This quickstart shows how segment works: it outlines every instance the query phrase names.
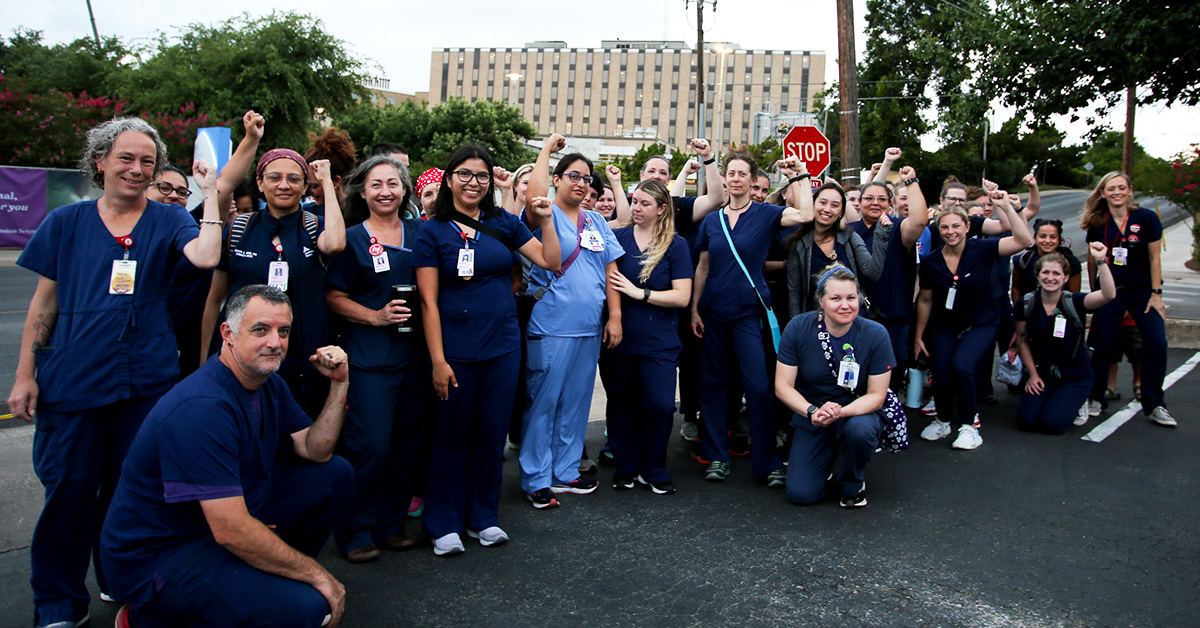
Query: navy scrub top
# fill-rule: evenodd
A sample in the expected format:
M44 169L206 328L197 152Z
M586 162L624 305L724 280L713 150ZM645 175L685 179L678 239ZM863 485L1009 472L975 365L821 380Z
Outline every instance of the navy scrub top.
M1014 271L1020 271L1013 273L1018 291L1023 295L1037 289L1037 277L1036 264L1041 255L1035 245L1029 249L1017 258L1014 265ZM1069 267L1067 270L1068 278L1079 275L1082 271L1082 265L1076 257L1069 249L1060 246L1055 252L1062 254L1067 259Z
M415 273L411 265L412 247L417 238L418 220L403 219L403 241L400 247L381 244L388 259L390 270L376 273L370 252L371 236L364 222L348 229L346 247L343 252L332 259L326 271L325 288L346 293L352 301L371 310L378 310L392 300L392 287L396 285L416 285ZM394 325L380 326L368 325L346 320L343 325L344 343L352 367L370 370L390 370L403 368L422 356L425 347L423 330L419 319L411 318L412 332L400 333ZM409 300L419 300L419 295L414 289Z
M411 264L414 268L431 267L439 269L439 292L438 303L442 328L444 354L447 359L462 362L482 362L520 349L520 337L511 278L514 257L506 244L478 231L468 244L475 252L475 275L468 280L458 277L457 268L458 251L464 247L462 233L453 222L430 218L419 230L413 250ZM501 209L493 216L480 215L480 222L501 232L509 238L514 248L520 248L533 237L529 229L515 216Z
M986 325L998 325L999 317L995 300L992 296L992 280L993 266L999 255L998 248L999 238L967 239L955 274L949 271L941 248L923 259L919 272L921 289L933 291L933 300L930 318L930 324L957 329ZM958 277L956 294L953 310L945 309L947 295L954 282L954 276Z
M841 337L829 336L829 343L835 364L840 362L851 351L854 359L860 366L858 390L852 391L838 385L836 378L825 356L821 341L818 337L817 312L811 311L797 316L787 325L781 337L778 362L798 369L794 386L809 402L818 406L830 401L845 406L865 393L867 376L886 374L896 365L887 329L880 324L860 316L852 323L848 331ZM812 426L808 417L793 413L793 426Z
M1045 369L1056 366L1065 376L1080 375L1091 377L1090 358L1086 342L1080 341L1080 333L1070 319L1064 315L1067 321L1063 338L1056 338L1053 334L1055 315L1059 313L1059 308L1055 308L1055 314L1047 315L1042 305L1040 295L1035 294L1031 316L1026 320L1023 301L1014 310L1015 321L1026 321L1026 340L1032 351L1040 376L1044 378L1050 374ZM1088 293L1081 292L1071 294L1076 312L1084 321L1087 313L1084 304L1084 300ZM1071 355L1073 347L1076 351Z
M1148 245L1162 239L1162 227L1157 215L1149 209L1136 208L1129 211L1124 232L1110 215L1104 226L1088 229L1086 236L1086 242L1103 242L1109 249L1110 268L1119 293L1146 292L1159 286L1151 286L1151 271ZM1127 263L1122 266L1112 263L1113 257L1112 249L1119 246L1128 249Z
M723 210L715 211L705 217L700 226L696 242L696 249L710 253L708 273L699 305L700 310L718 322L731 321L750 316L757 316L761 311L760 294L763 302L771 302L763 270L768 250L781 227L780 223L785 207L753 202L750 208L740 216L734 228L730 229L730 235L744 265L754 280L753 288L734 256L719 221L728 221Z
M621 295L623 340L613 351L624 354L677 360L681 347L678 331L678 318L680 309L659 306ZM682 237L676 235L664 256L655 267L647 282L642 282L639 278L642 268L643 255L636 242L631 226L614 230L613 234L626 253L616 261L618 270L638 288L656 291L671 290L673 280L694 278L694 272L686 242Z
M282 378L274 374L257 391L247 391L216 355L169 392L151 410L130 447L100 539L102 558L113 597L137 605L153 599L158 580L182 576L199 557L185 545L192 543L211 544L212 533L198 501L243 496L250 515L259 518L265 515L278 453L293 451L291 435L311 426L312 422L299 407Z
M887 241L887 248L880 277L876 281L860 276L859 281L863 291L869 299L872 312L878 314L881 319L891 322L904 322L909 320L912 307L912 282L916 271L913 258L904 247L901 226L904 221L913 218L905 218L895 222L889 227L884 227L877 223L869 229L861 220L849 225L862 239L868 251L872 252L875 244L874 231L881 228L892 229Z
M329 344L329 315L324 289L324 263L314 238L310 236L302 221L303 210L296 210L280 218L273 217L267 209L250 215L236 250L231 251L228 242L230 229L226 229L219 269L229 273L229 295L248 285L267 284L270 263L281 258L288 263L288 294L293 310L293 326L287 353L278 372L284 377L318 373L308 360L316 349ZM277 253L271 239L278 234L283 250L282 257ZM317 214L317 238L324 231L324 218Z
M142 398L168 390L178 378L177 348L167 304L174 268L186 244L199 236L199 228L183 207L150 201L129 235L133 241L128 251L130 260L136 261L134 294L109 295L113 261L123 259L126 250L105 227L94 199L61 207L49 213L18 259L17 264L57 283L58 312L48 344L36 356L40 404L64 413L99 407L121 400Z
M194 370L200 362L200 357L197 352L200 340L203 315L207 297L211 284L213 270L196 268L186 257L181 256L176 263L171 287L168 299L168 305L172 320L172 326L177 338L177 347L181 355L194 359L183 360L181 368L186 369L180 376L185 376ZM188 213L198 225L203 215L203 202Z

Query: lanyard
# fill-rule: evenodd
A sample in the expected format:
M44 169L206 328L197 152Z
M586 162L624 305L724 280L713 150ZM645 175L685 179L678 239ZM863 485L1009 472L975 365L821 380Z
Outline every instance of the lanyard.
M133 243L133 240L131 236L125 235L127 236L119 236L115 237L116 242L124 248L123 260L129 260L129 251Z
M1123 223L1124 224L1118 226L1118 230L1117 239L1110 244L1108 236L1108 227L1110 222L1115 224L1115 220L1113 220L1110 213L1110 219L1105 222L1104 244L1110 248L1115 248L1117 244L1124 244L1126 240L1125 230L1128 225L1129 215L1127 214Z
M274 248L277 254L277 261L283 261L283 248L281 243L274 244Z

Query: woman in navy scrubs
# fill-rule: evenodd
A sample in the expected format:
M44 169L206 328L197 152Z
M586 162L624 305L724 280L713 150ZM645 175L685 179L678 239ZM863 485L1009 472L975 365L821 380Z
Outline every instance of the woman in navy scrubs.
M730 475L730 455L727 440L727 394L731 363L738 363L750 421L753 476L775 487L783 486L786 478L776 448L774 410L766 362L775 348L764 346L764 304L770 298L763 270L767 252L779 231L800 224L803 219L812 220L812 200L807 173L798 160L790 159L776 164L783 172L800 171L788 181L793 198L798 200L799 209L752 202L749 195L757 165L751 155L731 152L726 159L725 182L730 199L726 207L705 217L699 229L695 246L701 250L695 276L691 313L693 333L702 339L701 456L710 462L705 474L708 481L723 481ZM746 269L753 279L753 286L740 266L725 234L726 228Z
M422 322L432 364L432 379L437 396L432 459L425 499L424 526L434 540L434 554L451 555L465 551L460 535L464 529L486 547L508 541L508 535L499 527L498 506L502 478L503 448L516 389L520 352L515 303L511 282L514 249L540 267L554 270L560 266L559 241L554 233L539 242L519 219L494 204L493 163L491 155L479 145L467 144L450 158L432 215L419 232L411 261L416 271L423 311ZM528 205L543 225L552 221L548 199L531 198Z
M1155 212L1135 205L1130 176L1120 172L1110 172L1104 176L1086 202L1081 221L1088 242L1102 242L1110 251L1110 267L1117 289L1117 297L1093 314L1088 342L1094 349L1092 364L1095 381L1088 404L1088 415L1097 416L1106 405L1105 395L1109 365L1121 320L1126 312L1133 318L1142 336L1142 409L1146 417L1162 426L1175 427L1178 423L1166 410L1163 387L1166 371L1165 305L1162 296L1161 244L1162 226ZM1088 259L1089 285L1097 286L1097 267L1093 259Z
M413 482L431 393L428 358L421 329L409 322L411 311L408 300L394 298L393 286L416 286L415 274L410 261L420 221L408 215L411 184L406 166L388 153L369 158L347 177L343 204L350 222L362 221L347 230L347 249L332 259L325 277L326 295L330 311L344 319L344 345L349 356L353 385L348 392L346 420L342 433L344 454L355 470L352 498L333 533L340 552L351 562L366 562L379 557L380 549L401 550L415 546L416 538L405 532L404 522L414 490ZM407 325L404 332L397 325Z
M323 160L309 164L297 153L288 149L272 149L259 159L255 177L267 204L267 209L234 221L226 231L221 262L215 270L204 313L201 344L205 356L211 355L210 342L220 321L223 301L227 295L247 285L264 283L278 287L290 297L294 312L294 326L290 337L291 347L279 371L299 405L310 416L318 416L327 397L328 379L321 376L307 358L329 341L329 316L324 290L324 257L339 254L346 244L344 223L328 162ZM314 180L324 187L324 216L318 216L301 209L301 201L307 189L310 170ZM237 236L236 246L229 240Z
M16 263L40 275L25 323L14 385L7 402L14 417L37 422L33 448L34 469L45 488L45 503L30 545L36 626L86 622L90 598L85 582L89 559L131 441L152 405L176 382L179 364L166 301L176 261L181 255L200 268L213 268L219 259L220 229L215 169L199 161L194 168L206 200L199 226L183 208L147 200L144 192L167 164L166 149L154 128L138 118L120 118L100 124L88 132L86 149L79 165L104 192L100 199L67 205L50 212ZM101 593L108 589L97 561L96 574Z
M976 367L986 352L991 350L1000 318L992 292L992 274L995 261L1018 253L1033 242L1027 224L1018 216L1001 191L994 194L995 206L1005 213L1014 234L1003 238L968 239L969 219L965 210L957 206L949 206L937 215L935 223L943 245L922 259L914 345L914 358L924 354L931 357L933 368L933 393L940 416L948 418L958 402L959 434L952 446L957 449L975 449L982 443L976 397ZM935 417L921 435L925 440L938 440L951 434L951 423Z
M1012 302L1014 307L1020 307L1021 297L1038 288L1036 263L1042 257L1056 252L1063 256L1068 265L1066 270L1068 277L1067 284L1062 288L1076 293L1081 289L1082 266L1073 253L1062 242L1062 222L1057 220L1037 219L1033 225L1034 245L1014 260L1012 272Z
M621 344L602 353L600 371L608 400L608 435L617 469L613 477L613 489L632 489L636 483L648 486L655 494L672 494L675 488L666 469L666 452L672 428L675 409L676 370L681 346L677 332L679 309L686 308L691 297L693 270L686 242L674 232L674 211L669 191L657 179L640 182L633 194L631 223L614 231L614 236L625 252L608 278L615 289L622 294L622 324L625 331Z
M1033 296L1031 311L1027 318L1023 300L1015 308L1016 327L1019 340L1018 350L1029 373L1029 379L1019 405L1017 419L1019 428L1060 435L1072 425L1084 425L1088 417L1085 404L1094 382L1087 345L1083 342L1083 329L1077 327L1064 310L1065 287L1069 280L1069 265L1065 257L1054 251L1039 258L1036 265L1039 288ZM1091 242L1089 255L1099 269L1097 273L1102 290L1098 292L1071 294L1072 306L1081 323L1088 311L1095 311L1111 301L1117 293L1107 259L1107 247L1098 242Z
M774 384L776 395L793 412L792 425L795 429L789 456L786 487L789 500L799 504L811 504L822 499L835 459L840 455L842 463L836 474L843 508L866 507L864 471L878 445L886 424L881 414L895 361L886 329L879 323L859 317L859 286L854 274L840 265L821 273L817 283L818 310L793 318L782 335Z

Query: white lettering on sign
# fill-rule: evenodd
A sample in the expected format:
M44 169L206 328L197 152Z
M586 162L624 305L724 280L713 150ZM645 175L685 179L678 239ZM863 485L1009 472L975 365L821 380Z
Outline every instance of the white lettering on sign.
M805 142L789 142L785 144L784 150L785 154L789 154L796 155L802 162L819 162L825 160L828 150L828 146L824 144Z

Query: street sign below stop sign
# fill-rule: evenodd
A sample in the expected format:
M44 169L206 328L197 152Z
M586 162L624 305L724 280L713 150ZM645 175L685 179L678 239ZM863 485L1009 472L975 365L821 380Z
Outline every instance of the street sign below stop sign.
M808 172L815 178L826 170L831 164L830 142L816 126L796 126L791 129L784 139L783 146L783 153L784 157L796 156L801 162L805 163Z

